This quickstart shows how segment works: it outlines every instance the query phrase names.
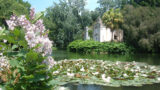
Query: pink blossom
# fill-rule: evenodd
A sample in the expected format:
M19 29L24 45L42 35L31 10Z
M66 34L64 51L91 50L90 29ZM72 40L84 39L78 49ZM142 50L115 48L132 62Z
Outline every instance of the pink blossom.
M10 20L6 20L6 21L8 25L10 30L14 30L14 29L16 25L14 21Z
M25 16L26 15L20 15L22 16L18 17L14 15L12 16L11 16L10 20L6 20L7 23L9 27L9 29L14 30L15 27L18 26L22 27L25 31L25 38L28 44L29 48L32 48L38 45L41 45L37 48L35 48L35 51L41 53L42 53L43 56L47 56L47 58L44 62L47 64L49 64L49 68L51 68L51 65L52 67L54 63L55 63L52 57L49 56L52 54L52 41L49 40L48 35L48 30L47 32L43 23L43 20L39 19L41 20L38 20L35 24L30 22ZM30 18L31 20L34 19L34 9L31 9L30 14Z
M33 7L30 11L30 19L33 20L35 15L35 9Z

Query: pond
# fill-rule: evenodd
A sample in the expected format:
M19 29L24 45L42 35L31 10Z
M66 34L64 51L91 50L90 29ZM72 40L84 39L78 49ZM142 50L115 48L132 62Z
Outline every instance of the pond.
M159 54L140 54L124 55L117 55L119 54L107 55L89 54L85 54L73 53L61 50L57 50L59 51L53 51L53 55L55 60L60 61L58 60L71 59L88 59L101 60L118 61L130 61L128 62L132 61L143 62L153 65L160 65L160 61ZM160 84L145 85L140 87L130 86L114 87L105 86L95 85L78 84L76 83L69 83L65 85L62 87L66 87L70 89L68 90L160 90Z
M55 50L57 51L53 51L53 56L56 61L60 60L69 59L88 59L103 60L118 61L132 61L143 62L147 63L151 65L160 65L160 54L140 54L124 55L115 54L107 55L91 54L82 54L69 52L62 50Z

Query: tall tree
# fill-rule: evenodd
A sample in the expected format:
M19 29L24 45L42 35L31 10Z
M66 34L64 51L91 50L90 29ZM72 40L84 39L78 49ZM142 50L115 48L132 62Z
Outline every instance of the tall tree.
M21 15L21 14L28 15L29 14L29 10L31 5L27 2L25 2L22 0L0 0L0 26L1 26L5 25L5 20L9 18L12 14Z
M104 15L102 14L109 10L113 8L118 8L122 7L122 3L123 5L128 3L128 0L98 0L97 4L98 2L100 5L99 10L101 11L101 15Z
M160 0L132 0L135 1L131 3L135 3L142 6L147 6L156 7L160 7Z
M124 38L125 42L126 42L131 45L137 48L138 50L146 52L160 52L160 19L159 14L160 16L160 9L159 7L157 8L144 7L140 6L138 7L134 7L130 5L128 5L124 7L123 12L124 18L124 22L122 26L122 28L124 31Z
M107 28L108 27L111 29L112 33L112 42L113 40L113 30L118 29L122 23L123 21L123 16L120 11L120 9L110 9L109 11L105 12L102 18L103 21Z
M84 28L92 22L91 15L90 17L90 12L85 10L84 7L85 0L67 0L69 1L63 0L59 0L61 1L57 4L58 3L54 3L53 7L48 8L44 20L46 25L49 30L50 28L50 38L54 41L57 46L58 47L62 48L66 48L67 45L72 41L77 39L81 39L83 38L83 34Z

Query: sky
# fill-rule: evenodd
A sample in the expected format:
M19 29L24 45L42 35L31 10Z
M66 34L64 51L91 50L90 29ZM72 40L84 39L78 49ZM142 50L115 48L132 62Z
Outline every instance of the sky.
M53 5L53 2L58 2L58 0L25 0L23 1L28 1L31 5L33 9L34 7L36 12L45 11L46 7L47 9L48 7ZM85 8L89 10L94 10L97 6L98 8L97 0L86 0L87 2L87 4Z

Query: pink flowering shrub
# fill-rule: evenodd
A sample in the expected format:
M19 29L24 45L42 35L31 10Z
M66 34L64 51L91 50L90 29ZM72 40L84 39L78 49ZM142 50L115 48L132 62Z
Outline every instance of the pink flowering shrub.
M51 58L52 50L52 44L53 42L49 39L48 35L49 31L45 29L45 27L43 24L43 20L38 18L42 16L36 15L35 16L34 10L35 9L31 9L30 13L30 17L28 18L24 15L19 16L13 15L11 16L9 20L5 20L8 25L8 29L2 32L6 34L0 35L0 40L3 41L5 40L5 44L0 42L0 50L2 55L7 56L8 60L7 59L3 59L3 57L0 58L0 62L3 62L0 64L0 68L2 68L2 65L9 65L5 67L11 66L10 67L10 69L14 71L16 70L16 72L18 76L14 75L14 80L11 79L11 80L6 83L5 84L6 89L14 89L19 90L23 89L30 90L37 89L35 90L50 88L50 86L48 83L52 78L52 68L56 63L52 57ZM36 17L36 16L40 16L39 17ZM16 84L15 82L16 79Z
M49 40L48 35L48 31L46 30L44 25L43 24L43 20L40 20L42 19L36 21L36 23L32 23L28 20L27 19L24 15L19 16L19 17L15 15L12 15L10 19L11 20L6 20L6 21L8 25L10 30L14 30L16 26L17 27L22 27L22 29L24 29L25 36L25 40L26 40L29 47L29 48L33 48L39 45L37 48L35 48L35 51L39 53L42 53L43 56L50 56L52 52L52 44L53 42ZM53 58L49 57L51 58L49 60L45 60L45 62L47 61L51 61L49 62L48 63L49 67L52 67L54 65L54 61ZM30 19L31 21L34 20L35 15L34 13L34 9L31 9L30 14Z

